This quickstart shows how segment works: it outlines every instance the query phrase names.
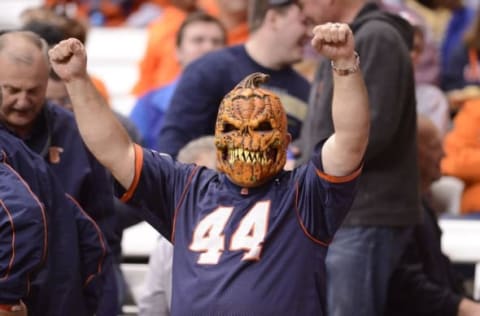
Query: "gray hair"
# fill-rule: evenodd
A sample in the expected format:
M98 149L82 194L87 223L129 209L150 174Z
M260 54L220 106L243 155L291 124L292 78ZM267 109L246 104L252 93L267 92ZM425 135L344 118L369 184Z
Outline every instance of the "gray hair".
M203 136L193 140L186 144L179 152L177 158L178 161L184 163L196 163L202 156L207 155L212 157L212 163L217 162L215 157L216 153L215 138L212 134L207 136Z
M30 31L11 31L0 35L0 52L2 52L11 44L17 42L18 39L21 39L32 45L38 49L42 54L44 58L47 65L49 65L49 60L48 53L49 47L46 41L42 38L36 34ZM15 54L9 54L9 57L13 59L16 62L30 64L33 62L33 56L29 53L19 52L15 52Z

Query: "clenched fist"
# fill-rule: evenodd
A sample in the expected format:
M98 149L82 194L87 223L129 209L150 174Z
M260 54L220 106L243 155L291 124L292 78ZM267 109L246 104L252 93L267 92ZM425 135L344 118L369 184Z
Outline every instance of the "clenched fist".
M348 67L355 63L354 41L353 34L348 24L342 23L324 23L326 24L317 25L313 30L312 46L317 50L317 52L335 62L336 65L341 68Z
M49 56L52 68L59 77L66 82L76 78L87 78L86 63L87 58L84 45L78 40L74 38L70 38L62 41L49 50Z

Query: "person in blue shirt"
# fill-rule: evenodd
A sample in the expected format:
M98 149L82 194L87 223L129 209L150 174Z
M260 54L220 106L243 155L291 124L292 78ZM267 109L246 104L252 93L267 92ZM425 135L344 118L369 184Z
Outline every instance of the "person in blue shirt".
M262 0L249 2L249 36L245 44L228 47L209 53L193 62L185 68L175 90L165 116L158 143L158 150L176 157L180 149L190 141L201 136L213 134L218 108L223 97L240 81L249 74L257 71L267 74L271 77L265 87L270 89L280 96L288 118L288 130L294 140L298 138L303 120L306 116L310 85L307 79L294 70L292 66L303 59L305 46L309 37L306 17L301 12L300 7L297 1Z
M101 297L104 280L104 267L108 265L111 259L104 237L98 226L86 213L71 196L65 194L61 184L42 157L33 152L18 138L0 125L0 168L1 180L0 199L2 207L11 212L9 217L4 217L4 213L0 214L0 233L2 242L0 246L0 315L16 316L26 309L29 315L74 316L93 316ZM22 205L29 208L18 209Z
M114 231L115 223L113 185L107 171L92 155L85 146L80 136L72 113L60 106L47 102L45 97L50 68L47 55L48 47L44 40L34 33L26 31L16 31L6 33L0 36L0 81L3 93L3 102L0 107L0 125L25 142L30 149L42 156L52 170L60 180L63 191L74 197L99 226L105 236L109 246L119 244L118 238ZM110 302L116 307L117 293L116 283L112 281ZM106 266L105 270L110 270L113 279L113 267Z
M202 12L190 13L181 25L176 37L176 56L181 66L185 67L192 62L203 55L211 51L221 48L226 45L226 31L224 27L218 19L212 16ZM178 83L178 79L169 84L145 94L138 99L130 115L131 121L135 124L139 131L145 147L153 149L158 149L158 139L163 122L164 116L168 108L170 101Z
M334 132L318 145L310 161L292 171L283 171L291 136L287 130L287 116L278 95L258 86L266 81L266 74L251 73L224 98L219 108L215 131L218 171L174 161L170 156L134 144L94 88L87 74L85 48L77 39L70 39L57 44L49 53L53 69L65 82L71 98L77 122L83 139L97 159L109 169L118 182L122 200L150 211L149 223L173 243L172 315L325 315L325 258L329 244L353 201L368 139L370 126L368 97L359 66L359 56L355 53L353 33L347 24L327 23L314 27L312 44L319 53L332 61L334 86L332 108ZM300 7L284 7L292 19L298 18Z

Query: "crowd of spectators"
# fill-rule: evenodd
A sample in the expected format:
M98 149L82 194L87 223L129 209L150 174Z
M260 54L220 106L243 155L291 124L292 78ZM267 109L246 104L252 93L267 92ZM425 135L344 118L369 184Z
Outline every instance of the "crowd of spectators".
M146 34L145 48L136 66L138 77L129 92L136 102L128 116L120 114L111 102L106 78L89 75L95 90L136 144L186 162L212 166L212 161L197 162L197 152L184 151L192 141L215 135L218 109L223 99L245 76L258 71L269 75L269 81L261 87L274 92L282 102L292 143L288 146L286 170L305 165L315 157L320 144L336 131L339 120L331 105L339 98L333 95L338 65L318 53L323 50L321 43L311 43L313 26L331 22L348 24L355 39L356 64L340 73L343 78L361 70L368 94L370 109L370 133L355 198L348 214L328 246L325 287L326 314L334 316L431 315L480 315L480 304L471 298L455 268L441 252L438 219L445 211L437 208L430 184L444 176L455 177L465 184L457 217L480 220L480 8L460 0L404 0L379 2L338 0L328 3L318 0L45 0L43 6L25 9L19 17L21 27L2 31L0 38L0 163L0 219L0 236L10 244L0 243L0 287L10 291L0 291L0 316L28 315L47 309L50 315L74 314L68 306L79 306L75 315L119 315L129 291L121 271L121 241L123 229L151 216L145 207L123 203L114 193L117 185L111 175L116 173L103 166L81 140L71 101L77 91L48 65L47 51L68 38L75 38L85 45L91 28L142 28ZM172 248L165 248L168 237L160 240L151 266L159 266L164 258L167 268L157 275L152 267L145 284L151 292L144 294L140 315L150 315L160 307L163 315L170 315L171 281ZM16 251L15 236L26 245L33 234L40 236L27 253L22 247L17 259L10 261L9 253ZM58 307L52 297L62 291L58 281L63 278L73 290L60 296ZM58 258L64 255L76 261L71 267ZM69 249L54 240L61 238L72 245ZM155 296L158 284L162 286L162 297ZM59 207L68 208L68 214L60 214ZM183 150L189 157L176 157ZM9 230L18 222L19 231ZM55 226L66 222L64 230ZM153 308L156 299L163 303Z

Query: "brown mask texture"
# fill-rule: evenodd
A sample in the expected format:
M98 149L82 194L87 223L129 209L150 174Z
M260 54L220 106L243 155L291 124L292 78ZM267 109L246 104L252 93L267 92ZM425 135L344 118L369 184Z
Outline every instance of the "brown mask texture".
M232 182L243 187L256 187L266 182L282 170L286 161L286 152L288 144L287 129L287 120L285 112L279 99L273 92L259 87L260 84L265 83L268 79L268 75L256 72L246 77L231 91L225 96L220 105L216 123L215 136L215 142L217 150L218 169L226 174Z

